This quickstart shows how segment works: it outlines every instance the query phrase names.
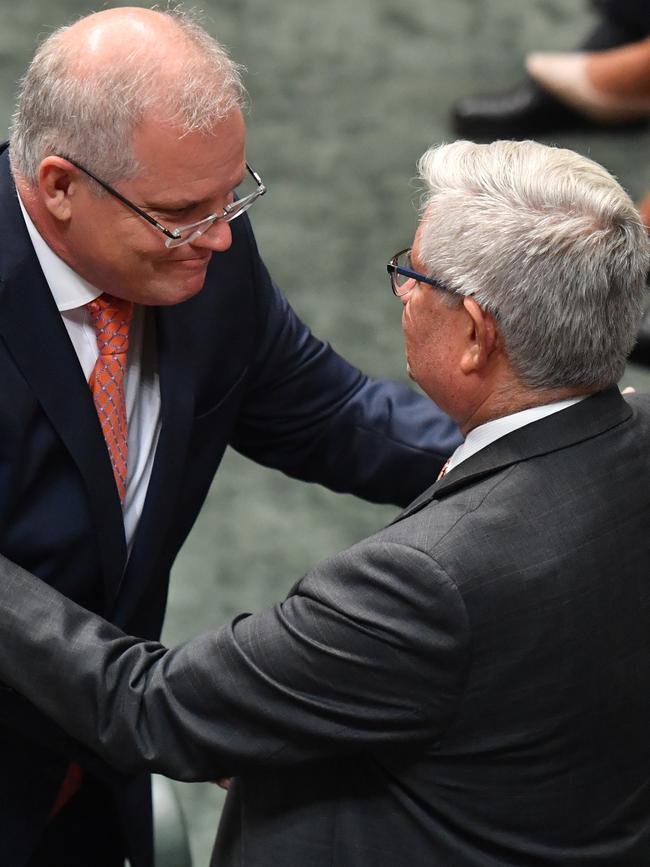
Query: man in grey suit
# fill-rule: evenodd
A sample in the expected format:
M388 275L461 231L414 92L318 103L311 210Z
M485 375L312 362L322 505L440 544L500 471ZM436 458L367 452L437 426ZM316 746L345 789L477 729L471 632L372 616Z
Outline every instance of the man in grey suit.
M428 190L413 248L393 258L388 266L393 290L401 299L409 371L425 392L457 421L468 439L452 456L446 474L384 529L315 568L297 583L285 601L259 614L245 616L172 650L127 636L4 560L0 585L0 678L125 774L151 769L186 781L234 776L215 847L215 866L478 867L517 865L642 865L650 863L650 586L647 567L650 557L650 398L623 399L616 385L634 338L648 260L648 242L632 202L605 169L571 152L529 142L457 143L426 152L418 167Z

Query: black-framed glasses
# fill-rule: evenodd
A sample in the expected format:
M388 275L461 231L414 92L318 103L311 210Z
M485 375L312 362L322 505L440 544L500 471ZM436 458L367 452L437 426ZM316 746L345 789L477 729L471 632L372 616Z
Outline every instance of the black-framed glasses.
M456 294L454 290L442 281L425 275L413 269L411 258L411 248L407 247L396 254L388 261L387 268L390 278L392 293L399 297L403 296L412 288L411 283L416 282L425 283L446 292Z
M111 186L75 160L66 156L65 159L88 176L109 193L161 232L166 236L165 246L169 248L175 248L187 243L191 243L206 232L217 220L231 222L248 210L257 199L266 193L267 189L260 176L247 162L246 169L256 185L256 189L226 205L221 214L213 213L198 221L171 229L165 226Z

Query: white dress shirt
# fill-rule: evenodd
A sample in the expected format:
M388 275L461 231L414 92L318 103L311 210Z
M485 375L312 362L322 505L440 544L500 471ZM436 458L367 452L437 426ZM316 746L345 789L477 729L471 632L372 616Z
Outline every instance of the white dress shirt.
M464 441L454 452L450 458L445 470L445 474L464 461L496 440L512 432L517 429L557 412L561 411L583 400L585 396L576 397L530 408L487 422L471 430Z
M161 427L161 403L157 359L153 336L147 332L147 341L145 345L145 308L134 304L134 315L129 334L129 346L124 384L128 430L128 473L123 515L126 540L130 552L143 508ZM81 277L53 252L38 232L19 197L19 202L36 255L80 363L85 379L89 380L99 354L95 332L90 315L85 305L99 296L101 292Z

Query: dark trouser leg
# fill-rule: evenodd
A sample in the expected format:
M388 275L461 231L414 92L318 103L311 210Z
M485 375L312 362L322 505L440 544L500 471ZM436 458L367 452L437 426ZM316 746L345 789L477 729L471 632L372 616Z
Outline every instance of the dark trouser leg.
M650 34L650 4L645 0L591 0L592 5L599 16L600 21L593 32L586 40L583 47L592 50L599 50L639 40Z
M90 778L86 778L81 790L46 827L37 850L29 861L28 867L124 867L125 853L124 843L114 802L105 788Z

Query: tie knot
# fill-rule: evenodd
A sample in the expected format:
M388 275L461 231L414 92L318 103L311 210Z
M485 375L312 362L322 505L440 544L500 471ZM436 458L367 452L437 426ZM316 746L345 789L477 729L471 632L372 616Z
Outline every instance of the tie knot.
M91 316L96 335L99 350L101 355L113 355L126 353L128 349L129 329L133 314L133 303L104 293L96 299L90 302L86 306Z

